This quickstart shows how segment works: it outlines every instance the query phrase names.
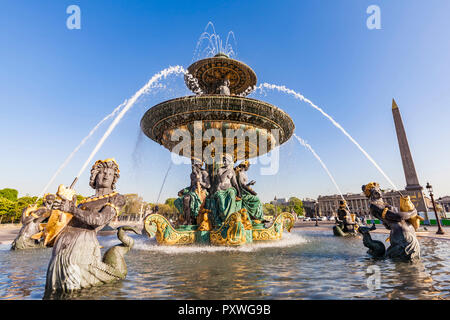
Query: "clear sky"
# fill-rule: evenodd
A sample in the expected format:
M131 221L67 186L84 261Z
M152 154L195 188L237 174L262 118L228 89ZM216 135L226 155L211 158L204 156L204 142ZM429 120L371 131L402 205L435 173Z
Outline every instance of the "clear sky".
M236 58L250 65L258 75L258 81L282 85L301 93L334 117L369 153L397 186L403 189L405 182L391 111L391 100L395 98L401 111L420 183L431 182L437 196L450 195L450 18L450 2L446 0L420 1L350 0L256 1L35 1L7 0L0 3L0 134L1 138L0 188L11 187L19 190L20 195L37 195L67 156L100 120L144 85L154 74L171 65L190 66L198 38L210 20L214 23L217 33L223 37L231 30L236 36ZM148 108L166 99L189 94L180 76L173 76L163 83L165 87L146 96L128 112L94 159L116 158L122 171L117 190L123 193L139 193L147 201L155 202L171 158L169 152L139 133L140 118ZM251 96L275 104L290 114L296 126L296 133L311 145L327 165L343 192L360 192L361 185L374 180L389 188L387 181L350 141L324 117L306 104L283 94L268 91L266 95L256 94ZM257 164L249 169L249 177L257 181L254 187L264 202L277 197L297 196L303 198L336 193L336 189L314 156L292 138L280 150L280 170L276 176L260 176ZM54 192L59 183L69 185L107 127L105 124L79 152L49 190ZM187 185L190 165L172 166L160 200L176 196L176 192ZM68 30L66 8L73 3L81 8L81 30ZM374 4L381 8L381 29L369 30L366 25L368 6ZM76 187L77 191L85 195L93 194L88 185L89 170L85 170Z

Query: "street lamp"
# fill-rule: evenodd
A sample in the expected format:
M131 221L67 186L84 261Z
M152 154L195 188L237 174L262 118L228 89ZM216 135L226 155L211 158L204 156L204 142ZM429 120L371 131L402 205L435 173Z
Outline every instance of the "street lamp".
M275 216L274 221L276 218L278 213L277 210L277 198L275 195L274 200L275 214Z
M432 200L433 208L435 213L438 229L439 230L435 233L438 234L445 234L445 233L442 229L436 207L435 200L434 202L433 190L432 186L427 182L426 188L429 192L431 200Z
M317 228L318 224L318 217L317 215L319 206L318 205L317 203L315 206L315 225Z

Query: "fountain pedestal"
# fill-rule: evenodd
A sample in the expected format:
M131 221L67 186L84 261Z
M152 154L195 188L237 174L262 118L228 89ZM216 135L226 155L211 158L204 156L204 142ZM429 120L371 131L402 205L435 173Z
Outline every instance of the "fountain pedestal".
M216 229L208 231L202 231L196 230L196 226L184 226L181 228L174 228L166 218L158 214L153 214L147 217L144 223L145 230L149 236L155 235L158 244L165 245L179 245L202 244L208 244L222 246L237 246L259 241L269 241L280 240L284 230L290 231L294 225L294 218L291 213L287 212L280 213L269 227L265 227L264 224L258 224L252 225L243 221L247 213L245 209L240 209L242 210L232 213L221 226ZM156 233L151 227L156 224Z

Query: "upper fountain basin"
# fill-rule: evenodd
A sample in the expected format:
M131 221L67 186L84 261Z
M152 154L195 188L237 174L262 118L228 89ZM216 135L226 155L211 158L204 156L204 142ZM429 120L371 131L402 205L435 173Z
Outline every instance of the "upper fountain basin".
M242 129L241 133L248 136L254 132L258 138L257 143L247 142L245 146L245 154L237 155L235 150L235 160L254 157L268 152L276 146L285 142L290 138L294 131L295 126L289 115L282 110L268 103L254 99L243 97L212 94L177 98L163 102L153 107L146 112L141 120L141 129L148 137L172 151L173 147L179 143L178 139L172 141L171 137L177 129L189 131L192 143L197 138L194 134L195 128L200 129L203 141L202 150L212 141L204 138L203 133L208 129L212 128L220 130L223 138L223 147L236 144L236 138L227 139L227 129ZM260 149L260 139L265 139L267 149Z
M229 79L229 87L231 94L244 96L250 93L256 85L257 79L255 72L248 66L242 62L230 58L222 53L220 53L213 57L199 60L190 65L187 70L188 72L185 76L185 82L188 88L195 93L199 92L199 88L203 94L211 94L218 93L217 90L220 84L225 79Z

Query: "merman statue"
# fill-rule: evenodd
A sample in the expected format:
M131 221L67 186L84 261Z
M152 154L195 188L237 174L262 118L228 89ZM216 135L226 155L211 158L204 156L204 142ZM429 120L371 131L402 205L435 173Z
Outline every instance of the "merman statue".
M336 221L336 226L333 227L333 231L334 235L339 236L353 236L357 234L356 232L358 228L358 224L353 220L352 216L349 211L345 200L339 200L339 207L337 213Z
M52 194L46 194L43 198L43 205L39 208L35 205L31 205L24 208L21 218L22 227L21 228L18 235L12 243L11 250L18 250L39 248L43 248L45 247L43 239L41 239L42 228L41 224L50 216L52 205L56 198L56 196Z
M415 233L419 226L420 222L423 218L419 216L414 206L407 196L401 199L400 211L393 207L383 202L382 195L379 184L374 181L362 186L363 193L368 197L370 204L370 214L376 218L381 220L383 224L390 232L389 240L390 245L386 252L386 257L399 260L407 261L411 261L420 259L420 246Z
M119 176L119 168L114 158L96 161L91 170L90 185L95 191L95 195L85 199L77 206L75 195L72 200L58 199L53 205L53 209L72 215L68 223L56 237L50 262L47 271L45 296L48 297L57 292L65 293L125 278L127 270L124 258L124 254L129 251L133 244L133 240L125 234L125 230L137 232L134 228L122 227L118 229L118 237L122 244L110 248L104 255L102 260L99 243L97 239L97 231L101 229L115 218L125 204L125 197L115 191L115 186Z
M233 166L234 164L232 155L228 154L225 154L222 159L222 166L218 169L215 183L213 187L213 193L210 200L211 209L216 225L223 223L229 215L241 209L241 196L240 189L237 182L235 172Z
M202 163L194 160L192 160L192 171L190 175L190 186L179 191L178 194L179 198L175 200L174 204L182 217L182 225L193 225L198 224L198 218L199 212L208 194L208 189L210 188L210 184L208 172L202 168Z
M263 211L262 204L258 197L256 192L250 187L256 183L254 180L248 182L247 172L250 166L250 162L246 160L239 164L235 169L236 176L239 188L240 188L242 199L242 208L246 209L248 214L254 223L262 223L264 219L263 218Z
M363 236L363 245L369 249L367 252L369 254L373 257L378 258L384 257L385 253L386 250L384 245L381 241L375 240L373 240L370 234L370 231L376 230L376 227L374 222L372 226L373 227L362 226L358 228L358 232Z

